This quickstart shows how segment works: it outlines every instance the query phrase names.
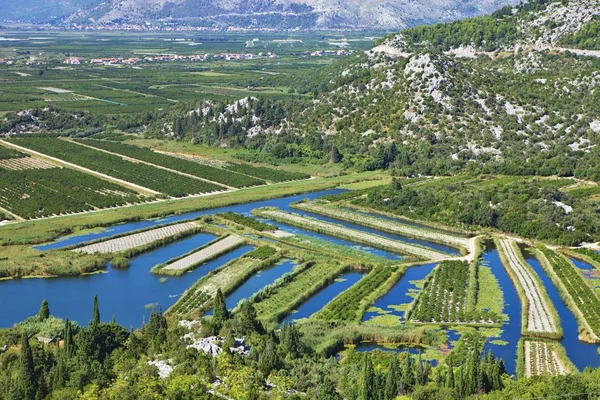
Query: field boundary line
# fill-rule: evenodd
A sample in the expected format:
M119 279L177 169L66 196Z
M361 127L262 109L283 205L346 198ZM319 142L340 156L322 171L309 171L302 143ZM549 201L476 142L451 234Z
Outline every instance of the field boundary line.
M107 180L118 184L127 188L133 188L141 194L146 195L150 194L153 195L157 195L161 194L160 192L117 178L68 162L55 157L46 155L40 152L23 147L0 139L0 142L6 146L14 148L33 155L48 159L60 164L87 174L95 176L104 180Z
M134 158L117 153L102 149L79 142L81 141L68 140L69 142L94 150L122 158L124 160L131 162L144 164L155 168L160 169L183 176L194 179L213 184L218 186L223 187L229 190L233 190L238 189L230 186L193 175L182 172L165 167L142 160Z
M25 218L22 217L10 211L5 208L0 206L0 211L1 211L9 215L10 216L14 217L16 220L21 221L25 221Z

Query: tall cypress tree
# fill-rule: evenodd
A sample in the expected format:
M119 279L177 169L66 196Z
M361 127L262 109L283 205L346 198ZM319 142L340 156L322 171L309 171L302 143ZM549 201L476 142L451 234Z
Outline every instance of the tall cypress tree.
M20 395L23 400L31 400L35 399L37 390L37 382L35 376L34 363L32 351L26 334L21 334L20 344L21 350L19 360L20 363L19 368L19 389Z
M220 288L217 291L214 302L214 309L213 320L215 324L219 326L225 321L229 318L229 312L227 309L224 297Z
M399 374L400 366L397 357L394 357L388 369L386 377L384 392L384 400L394 400L397 396L399 391L398 387L399 381Z
M373 398L375 386L375 379L373 366L368 354L365 354L363 365L362 376L362 384L360 396L360 400L370 400Z
M98 302L98 298L97 293L94 298L93 313L91 324L96 325L100 323L100 314Z
M65 329L63 347L63 351L65 355L67 358L71 358L74 352L73 336L72 331L72 325L69 319L67 318L65 322Z
M48 301L44 299L41 304L40 309L38 314L38 318L41 320L45 320L49 318L50 314L49 305Z

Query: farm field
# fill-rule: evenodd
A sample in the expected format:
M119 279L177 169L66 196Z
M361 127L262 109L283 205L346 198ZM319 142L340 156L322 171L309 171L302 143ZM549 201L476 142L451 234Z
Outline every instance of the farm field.
M21 139L12 139L10 143L74 164L123 181L127 183L131 183L153 191L175 197L182 197L191 194L205 193L224 190L222 186L180 175L143 164L127 161L118 156L94 150L66 141L58 139Z
M561 350L564 354L564 349L559 349L560 344L553 342L530 340L524 340L524 376L527 378L538 375L565 375L573 371L571 365L565 365L558 353Z
M0 207L24 219L32 219L49 216L67 214L146 202L148 198L141 196L132 190L68 168L62 168L37 158L27 157L22 153L0 146L4 158L0 159Z
M152 272L157 274L174 275L179 275L199 266L203 263L212 259L235 248L240 246L245 242L244 239L236 235L230 235L226 237L218 240L188 255L163 265L159 265L153 268Z
M424 229L420 229L407 224L402 224L380 218L377 218L356 212L346 210L333 206L327 206L314 202L303 202L292 205L295 208L348 222L355 223L377 229L391 233L396 233L410 237L419 238L451 245L465 249L469 248L469 239L458 236L459 235L446 234L436 231Z
M280 255L274 255L264 260L259 259L252 257L252 252L249 252L217 269L212 273L202 278L186 291L183 295L168 311L171 314L183 316L196 315L201 314L209 310L209 303L214 297L218 289L222 289L223 293L226 295L230 293L247 279L259 271L272 266L280 259Z
M253 300L259 318L267 322L277 323L284 317L290 313L314 294L327 285L343 272L346 266L331 261L320 260L316 261L311 261L301 267L299 271L290 276L286 279L275 283L270 287L263 289Z
M297 214L287 213L278 210L266 209L256 210L257 215L311 230L337 236L394 252L402 254L408 254L427 259L437 260L449 257L446 254L422 247L407 244L399 241L386 238L385 237L358 231L341 226L317 220L316 219L303 217Z
M192 222L186 222L153 229L100 242L91 244L73 249L74 252L93 254L111 254L120 253L140 248L160 241L165 239L172 238L178 235L189 234L197 231L199 226Z
M557 316L557 313L544 289L534 271L524 261L515 241L508 239L498 239L497 244L503 263L509 274L515 283L523 305L523 312L524 334L535 336L544 336L552 338L560 338L562 333Z
M495 313L475 310L476 301L470 300L477 298L478 285L470 283L476 279L478 265L470 265L464 261L442 261L433 271L426 280L424 286L412 308L409 310L407 319L411 322L451 325L455 323L462 324L497 324L502 322L502 316Z
M561 296L570 307L577 318L578 322L585 330L587 334L586 340L594 342L600 341L598 336L600 333L600 300L595 291L587 284L585 280L568 259L554 251L542 245L537 247L541 255L541 265L546 270L553 281L558 288Z
M229 172L207 165L155 152L148 149L126 144L107 141L102 141L88 139L79 141L79 142L93 147L129 157L173 170L192 175L215 183L237 188L254 186L264 184L265 182L247 175L240 174L230 171Z

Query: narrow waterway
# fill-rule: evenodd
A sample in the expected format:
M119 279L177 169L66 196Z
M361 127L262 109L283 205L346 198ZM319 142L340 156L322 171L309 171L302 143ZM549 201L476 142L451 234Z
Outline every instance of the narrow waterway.
M566 351L567 355L576 367L581 371L586 367L596 367L600 366L600 356L597 352L599 346L582 342L578 340L578 327L577 322L573 314L568 308L560 296L556 288L535 257L527 252L523 253L528 264L533 268L540 278L552 302L556 309L560 319L564 333L564 338L560 341Z
M401 278L387 293L376 300L371 307L381 310L380 312L367 310L362 319L362 324L372 319L384 315L388 315L397 317L399 322L405 322L405 311L397 309L397 306L411 303L415 299L410 294L412 289L415 293L420 289L412 282L425 279L437 264L434 263L408 268Z
M292 272L298 264L292 260L285 260L268 269L261 271L254 275L229 295L226 299L226 307L230 310L234 309L241 301L249 298L263 288L275 282L279 278L288 273ZM212 309L205 315L212 315L213 311Z
M364 275L363 273L355 272L350 272L342 275L332 283L314 295L301 305L281 322L283 324L287 324L293 321L309 317L320 310L338 295L358 282Z

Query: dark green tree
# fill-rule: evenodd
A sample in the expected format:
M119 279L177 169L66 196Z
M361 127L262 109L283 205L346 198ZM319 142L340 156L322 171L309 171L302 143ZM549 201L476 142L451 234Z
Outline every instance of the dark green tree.
M32 350L28 338L26 334L22 334L20 340L19 372L18 375L18 392L21 399L26 400L32 400L36 398L37 386L37 381L35 375L35 368Z
M100 314L98 302L98 297L96 294L94 298L93 310L93 314L91 324L95 325L100 323Z
M229 312L226 305L225 299L220 288L217 291L214 302L214 308L213 321L216 326L221 326L225 321L229 319Z
M49 305L48 301L44 299L41 304L38 314L38 316L40 320L45 320L49 318L50 314Z
M362 370L362 384L360 394L360 400L368 400L375 399L375 377L374 368L370 358L368 354L365 354Z

